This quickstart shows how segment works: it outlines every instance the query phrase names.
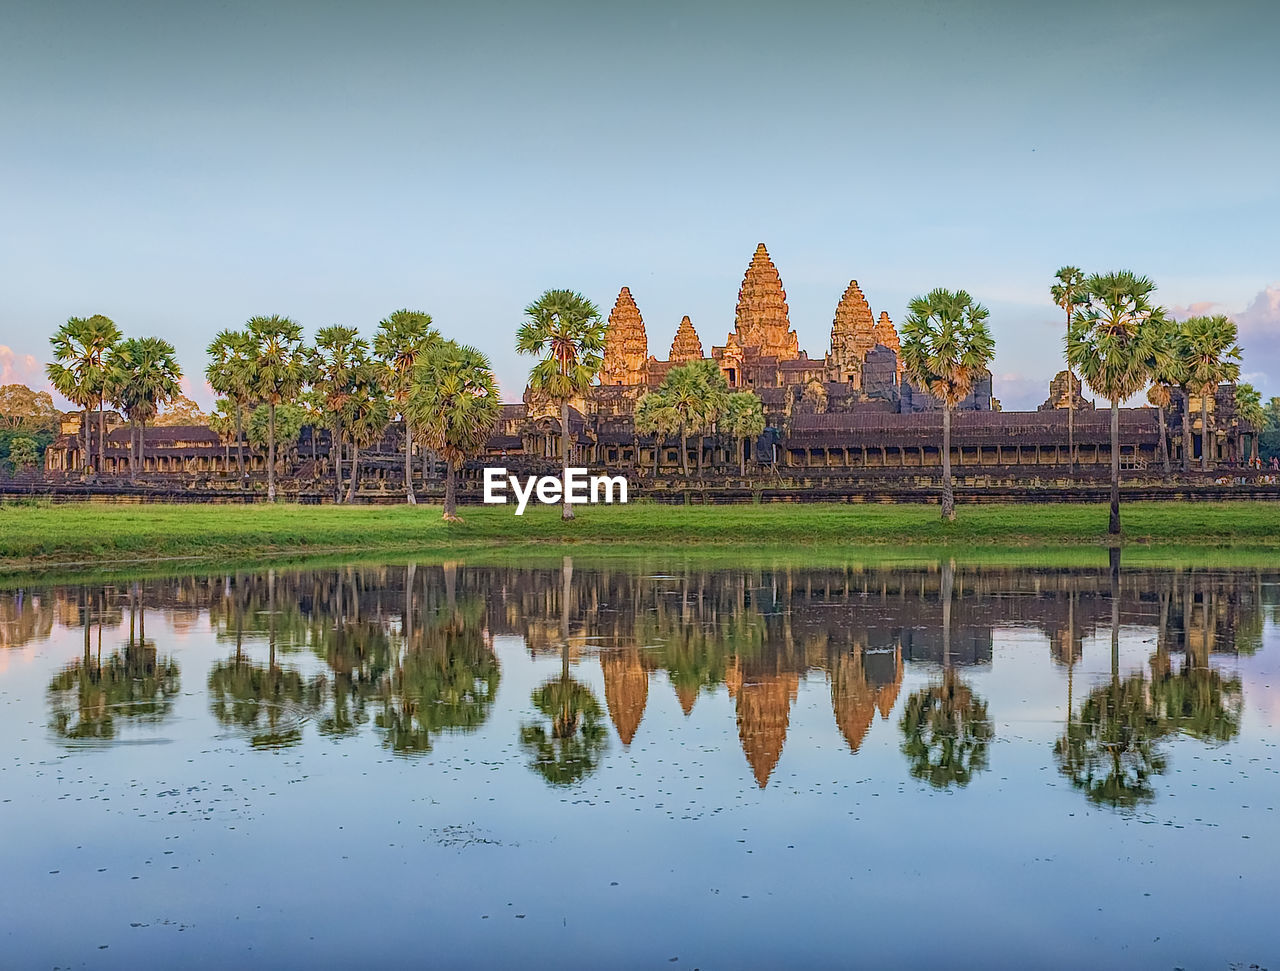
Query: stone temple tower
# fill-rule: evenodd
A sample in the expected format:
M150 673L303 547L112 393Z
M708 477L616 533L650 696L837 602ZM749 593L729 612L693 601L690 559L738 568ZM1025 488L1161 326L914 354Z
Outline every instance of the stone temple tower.
M843 383L849 383L856 389L862 389L862 371L867 353L876 345L875 324L871 309L856 280L852 280L843 295L836 308L831 333L831 346L829 365L831 379Z
M779 274L768 253L764 243L759 243L745 274L738 300L735 321L735 328L739 343L745 349L756 348L761 356L774 357L781 361L799 358L798 337L790 327L786 296Z
M638 385L646 382L648 352L646 331L641 315L628 287L623 286L608 319L605 337L605 346L600 374L601 385Z
M686 314L682 319L672 344L669 357L669 361L673 364L679 364L703 359L703 351L701 342L689 318Z

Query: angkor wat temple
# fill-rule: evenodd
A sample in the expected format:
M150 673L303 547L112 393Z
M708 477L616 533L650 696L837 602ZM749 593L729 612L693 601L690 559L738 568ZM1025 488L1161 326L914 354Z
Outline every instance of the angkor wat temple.
M692 487L705 500L759 497L833 499L930 493L942 467L939 400L912 383L899 360L899 335L887 311L876 315L857 281L852 279L834 305L828 350L817 358L799 347L780 273L761 242L744 272L732 325L721 344L706 347L688 315L680 321L664 359L651 353L647 326L630 288L622 286L608 318L602 366L592 392L571 402L569 415L573 462L579 466L635 473L639 495L687 495ZM1063 370L1051 382L1046 400L1035 411L1005 412L994 396L990 372L983 375L952 421L952 465L959 489L1017 492L1028 486L1074 488L1105 480L1110 462L1109 412L1083 396L1081 381ZM767 426L763 435L746 445L746 469L740 469L740 444L713 429L689 437L682 461L679 438L637 434L633 418L639 398L659 387L672 366L698 360L715 363L730 389L751 391L761 399ZM464 471L462 495L474 495L482 466L499 463L524 472L553 472L560 463L560 408L525 391L522 402L505 405L486 452ZM203 425L146 429L143 474L187 475L187 488L212 491L242 489L229 444ZM1199 398L1174 390L1163 433L1174 470L1182 466L1183 421L1190 420L1191 457L1197 465L1203 448L1210 449L1211 484L1231 464L1241 464L1253 429L1237 418L1233 385L1222 385L1209 403L1210 429L1201 428ZM1132 482L1161 481L1161 426L1156 408L1121 408L1120 461ZM300 440L284 454L285 490L301 498L325 495L324 479L331 472L329 432L304 426ZM393 421L380 444L360 452L360 494L366 498L390 497L403 489L403 424ZM83 468L78 415L69 415L61 436L46 452L45 476L53 481ZM129 432L108 419L107 476L127 472ZM425 457L413 466L427 494L442 484L435 464ZM255 482L265 476L265 457L246 449L248 476ZM1068 446L1068 407L1074 402L1075 467Z
M941 467L939 401L904 374L898 333L887 311L876 315L856 279L851 281L834 306L828 350L819 359L802 350L792 325L782 279L764 244L759 243L743 276L733 323L722 344L706 349L688 315L681 319L665 359L651 354L646 324L630 288L623 286L609 315L600 379L589 395L573 401L569 420L580 464L657 472L680 468L679 442L636 434L633 417L639 398L658 387L672 366L696 360L714 361L731 389L753 391L762 401L768 428L749 448L751 470L790 473L813 469L849 478L901 470L923 475ZM952 460L959 477L981 470L1015 481L1069 468L1068 410L1074 399L1076 463L1086 469L1104 470L1110 463L1109 415L1084 396L1081 381L1063 370L1051 382L1046 401L1034 412L1004 412L994 396L991 373L982 375L953 421ZM526 392L523 404L506 406L491 452L550 459L558 455L559 414ZM1161 462L1159 417L1152 407L1121 409L1121 464L1128 470L1154 469ZM1227 463L1240 454L1242 429L1235 415L1234 386L1223 385L1209 407L1214 416L1209 437L1212 465ZM688 441L689 466L735 473L737 445L712 433ZM1175 392L1166 430L1173 463L1181 457L1181 417L1190 403L1194 456L1200 455L1199 400Z

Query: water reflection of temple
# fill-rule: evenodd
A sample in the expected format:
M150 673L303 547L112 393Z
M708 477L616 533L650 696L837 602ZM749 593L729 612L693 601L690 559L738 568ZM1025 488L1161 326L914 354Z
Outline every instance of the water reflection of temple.
M686 716L704 693L724 692L732 702L741 746L753 779L765 786L782 758L801 681L823 677L829 685L834 723L855 754L898 709L906 666L957 669L991 664L996 630L1012 628L1037 632L1057 661L1070 666L1081 658L1085 642L1110 628L1112 604L1109 571L957 568L948 576L950 635L943 637L944 573L939 567L683 569L676 576L563 562L513 568L440 564L232 573L92 586L56 586L0 592L0 646L18 646L48 638L56 626L82 630L91 649L105 642L104 661L124 638L132 602L162 616L174 632L209 625L228 654L217 685L229 725L243 725L252 738L282 738L281 717L266 718L273 705L290 725L312 720L325 734L350 734L369 724L392 750L405 755L428 750L439 733L466 732L483 723L493 702L499 672L492 639L505 634L522 638L532 656L598 660L605 684L600 706L624 747L640 736L653 688L665 679ZM1120 580L1119 623L1157 631L1148 693L1157 692L1168 722L1208 736L1230 722L1230 705L1193 709L1193 692L1214 687L1198 674L1215 654L1257 649L1266 612L1276 612L1276 578L1254 571L1124 571Z

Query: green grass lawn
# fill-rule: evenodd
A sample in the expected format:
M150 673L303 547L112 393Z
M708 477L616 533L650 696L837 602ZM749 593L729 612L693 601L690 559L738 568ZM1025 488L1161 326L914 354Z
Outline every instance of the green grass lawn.
M234 558L325 555L486 553L505 556L556 555L568 548L613 555L675 549L728 560L792 548L811 556L827 551L844 557L863 549L881 558L906 550L942 550L967 557L1000 549L1017 560L1046 551L1094 549L1108 545L1106 505L1026 504L961 506L955 524L940 523L937 506L870 504L776 504L737 506L662 506L649 504L580 507L576 521L562 524L556 508L536 507L517 518L510 507L465 507L463 523L444 524L438 506L369 506L80 504L0 505L0 568L11 571L58 563L100 563L181 557ZM1133 503L1122 507L1126 547L1210 552L1280 560L1280 502L1198 503Z

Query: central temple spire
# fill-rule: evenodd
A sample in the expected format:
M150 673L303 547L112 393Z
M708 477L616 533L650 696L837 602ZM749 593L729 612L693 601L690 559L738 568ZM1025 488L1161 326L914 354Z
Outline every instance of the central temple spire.
M747 269L740 289L735 319L735 327L739 341L744 348L757 348L762 356L775 357L780 360L793 360L799 356L798 337L790 327L786 295L778 272L768 253L764 243L759 243Z

